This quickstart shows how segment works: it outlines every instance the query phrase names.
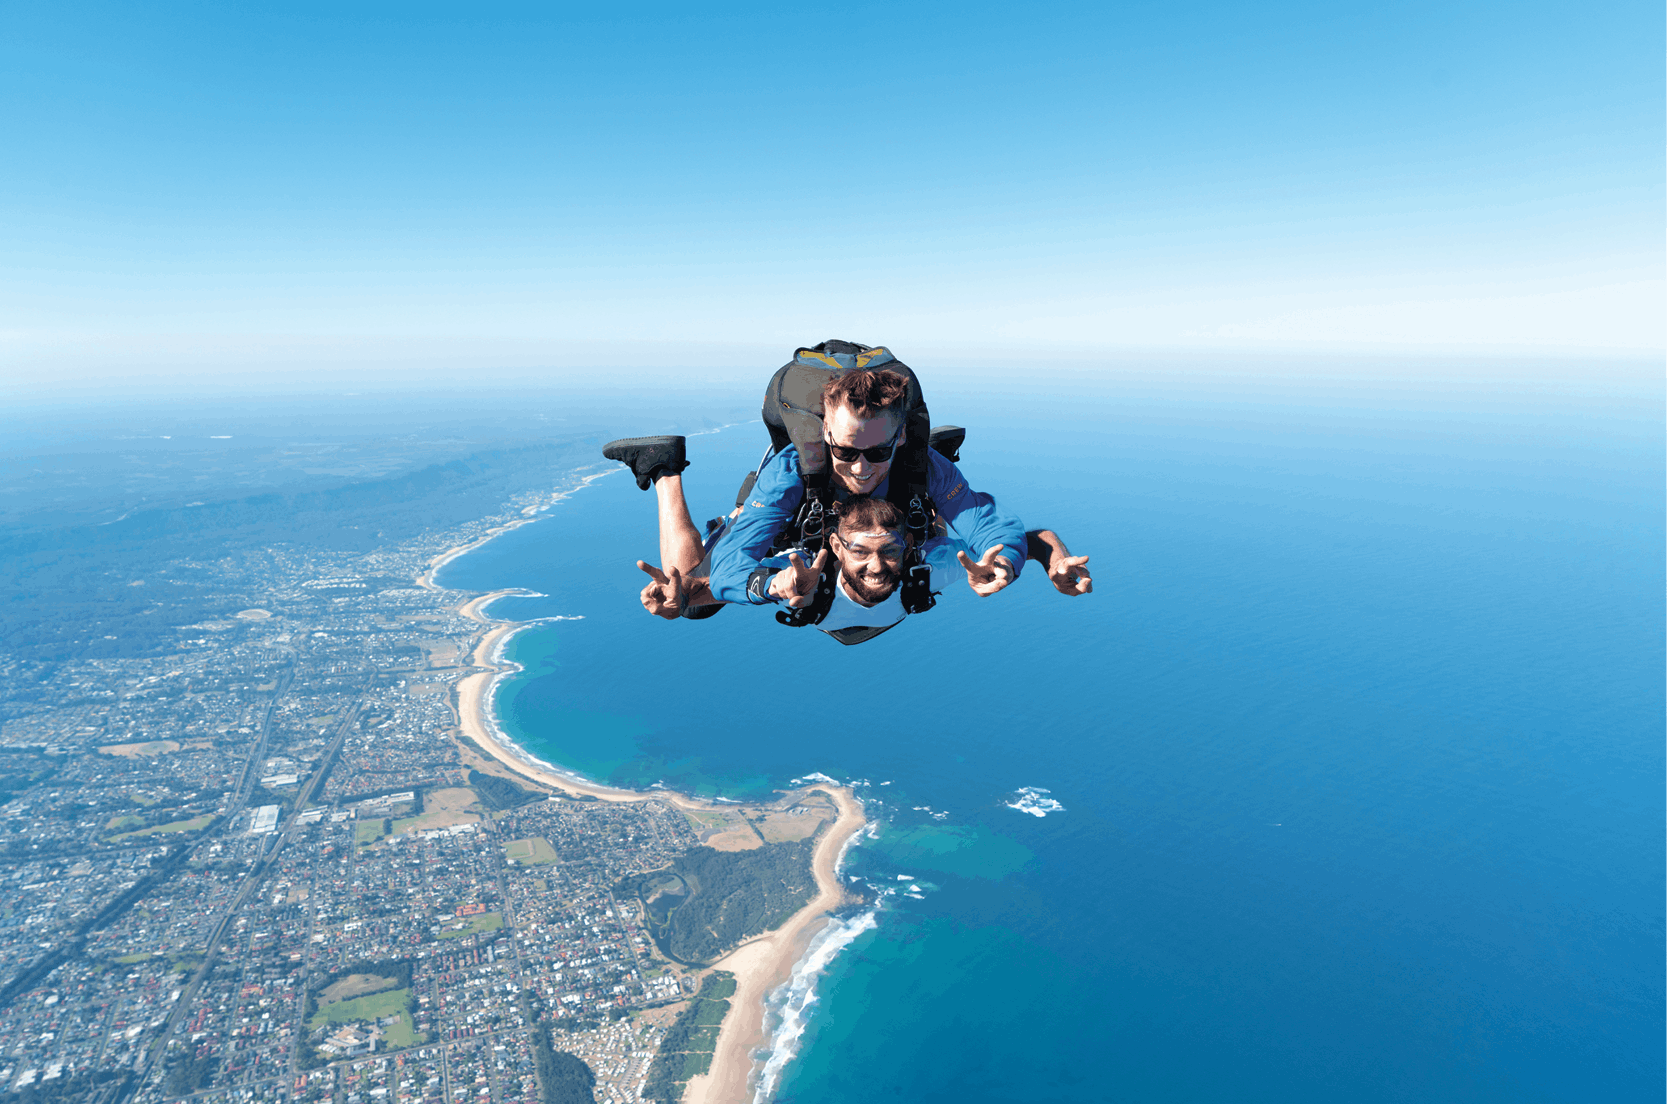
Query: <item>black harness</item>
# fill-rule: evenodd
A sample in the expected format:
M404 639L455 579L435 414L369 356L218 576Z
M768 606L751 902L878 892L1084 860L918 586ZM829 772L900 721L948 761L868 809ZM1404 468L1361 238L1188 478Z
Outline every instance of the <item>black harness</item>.
M922 554L935 510L930 495L921 490L911 494L905 512L905 528L908 541L899 587L901 604L907 614L923 613L935 607L937 593L932 591L930 569ZM813 558L825 548L827 536L837 527L838 502L814 495L807 489L805 499L792 521L778 535L769 554L778 555L794 549L803 549L806 555ZM826 618L832 606L839 567L837 559L830 555L822 571L811 601L803 607L787 607L776 612L776 621L790 627L815 626ZM760 582L767 586L767 575Z

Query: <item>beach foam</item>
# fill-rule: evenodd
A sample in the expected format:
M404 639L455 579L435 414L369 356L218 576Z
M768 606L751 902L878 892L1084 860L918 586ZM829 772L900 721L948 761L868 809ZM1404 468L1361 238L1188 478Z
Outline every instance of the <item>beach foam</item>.
M753 1098L754 1104L767 1104L771 1099L782 1071L797 1053L811 1010L817 999L816 984L836 955L860 935L877 927L876 909L870 909L854 917L830 922L812 940L805 955L795 966L789 979L770 993L766 999L767 1016L777 1022L769 1037L767 1061L760 1074Z
M1010 796L1014 799L1004 803L1007 807L1039 817L1045 817L1048 813L1065 811L1065 807L1058 801L1049 796L1050 790L1039 787L1022 787Z

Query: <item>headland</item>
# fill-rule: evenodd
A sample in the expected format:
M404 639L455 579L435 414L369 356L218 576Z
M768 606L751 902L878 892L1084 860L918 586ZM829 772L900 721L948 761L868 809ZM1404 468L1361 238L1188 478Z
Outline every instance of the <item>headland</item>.
M860 801L848 787L820 784L813 787L831 796L838 815L818 836L811 858L817 894L778 928L751 939L712 963L712 969L728 971L737 978L732 1010L721 1025L709 1072L689 1080L684 1098L687 1104L742 1104L752 1099L766 1038L766 997L791 977L794 967L835 910L851 901L836 869L845 845L867 824ZM456 682L454 704L466 752L478 749L505 770L537 784L574 795L614 802L664 801L694 814L733 811L736 806L706 801L667 790L635 791L602 785L536 759L504 735L493 714L494 691L500 679L520 668L503 655L510 637L533 622L499 621L486 612L493 601L521 592L502 590L471 596L457 607L458 613L482 626L469 658L470 672ZM442 553L416 581L425 588L439 590L432 580L437 569L487 540L524 522L513 522L470 544Z

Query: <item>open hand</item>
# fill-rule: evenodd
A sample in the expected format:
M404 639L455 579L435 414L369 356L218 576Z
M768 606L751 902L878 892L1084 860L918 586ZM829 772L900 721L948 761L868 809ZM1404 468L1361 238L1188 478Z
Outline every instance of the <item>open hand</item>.
M789 555L789 567L771 577L767 593L794 608L801 608L811 603L828 557L828 550L824 547L808 567L796 552Z
M640 559L636 566L649 575L651 580L643 589L640 598L643 605L651 614L667 619L676 619L680 617L687 597L682 576L674 566L668 574Z
M1091 593L1093 588L1090 574L1085 566L1089 559L1087 555L1075 556L1055 554L1051 559L1047 570L1049 579L1059 592L1068 596L1074 596Z
M966 571L969 586L981 597L991 595L1007 586L1017 576L1011 561L998 554L1004 551L1005 545L998 545L988 549L976 563L963 551L957 551L958 560Z

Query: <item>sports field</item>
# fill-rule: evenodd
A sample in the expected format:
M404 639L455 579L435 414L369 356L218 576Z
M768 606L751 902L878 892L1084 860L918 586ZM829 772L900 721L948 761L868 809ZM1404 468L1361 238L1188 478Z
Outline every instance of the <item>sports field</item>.
M396 990L371 994L353 999L337 1001L321 1006L309 1021L309 1028L316 1028L329 1023L344 1023L356 1021L375 1021L381 1018L407 1012L411 999L411 991L408 987Z
M205 814L191 819L122 833L108 838L109 842L128 838L199 830L209 825L216 817L212 814Z
M506 859L528 866L552 864L558 861L558 857L552 846L544 839L539 837L512 841L505 846Z
M437 934L437 938L442 939L456 938L499 929L503 924L502 914L497 912L490 912L472 918L466 926L451 930L444 930Z

